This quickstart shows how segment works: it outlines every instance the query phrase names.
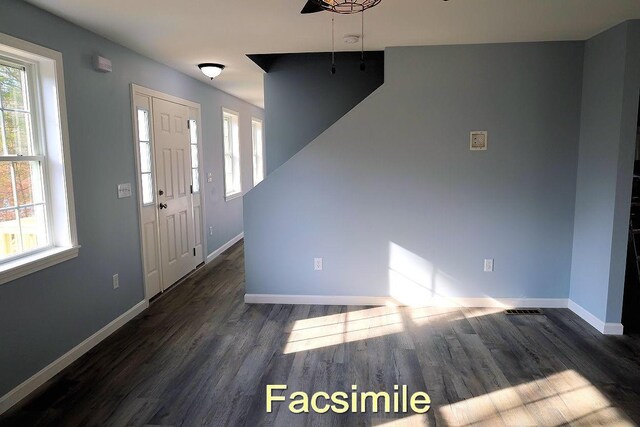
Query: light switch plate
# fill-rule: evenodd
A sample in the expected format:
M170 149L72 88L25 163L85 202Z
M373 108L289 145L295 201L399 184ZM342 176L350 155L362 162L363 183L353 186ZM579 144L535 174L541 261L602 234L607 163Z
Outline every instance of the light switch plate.
M470 131L470 150L475 151L482 151L487 150L488 136L488 131Z
M494 270L494 259L484 259L484 272L493 272Z
M126 183L122 184L119 184L117 188L118 190L118 199L131 197L132 193L131 188L131 183Z

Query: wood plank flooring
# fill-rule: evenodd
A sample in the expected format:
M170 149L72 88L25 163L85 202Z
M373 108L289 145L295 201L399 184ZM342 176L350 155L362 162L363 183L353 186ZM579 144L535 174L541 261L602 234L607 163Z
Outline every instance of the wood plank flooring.
M450 426L491 425L637 425L640 421L640 336L604 337L567 309L544 309L544 315L509 316L493 309L457 309L333 306L244 305L243 245L239 242L223 256L153 302L151 307L0 418L1 426L123 426L136 425L189 426L250 426L427 425ZM430 393L433 408L425 415L369 413L291 414L284 403L275 403L273 413L265 412L265 389L267 384L288 384L287 396L294 391L350 391L353 383L362 391L392 391L395 384L408 386L410 393L420 390Z

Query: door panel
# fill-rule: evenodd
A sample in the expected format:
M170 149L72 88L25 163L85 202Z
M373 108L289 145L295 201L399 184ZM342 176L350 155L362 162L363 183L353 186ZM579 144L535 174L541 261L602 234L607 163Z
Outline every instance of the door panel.
M159 237L157 217L157 204L155 203L146 205L142 204L142 197L140 197L140 219L142 246L142 254L145 277L145 294L147 298L151 298L161 292L162 288L162 281L160 263L160 256ZM134 111L135 135L134 142L138 163L138 172L140 172L139 135L143 134L147 136L151 145L153 145L152 121L150 120L152 108L152 101L150 96L134 94ZM145 111L150 122L142 122L138 120L138 109ZM141 194L142 184L140 181L139 191ZM144 126L143 132L138 128ZM152 168L156 166L152 163Z
M165 219L166 226L167 230L165 244L167 248L167 256L166 260L171 264L176 262L177 258L176 238L176 234L175 215L167 215Z
M161 283L160 270L158 266L159 254L159 247L157 237L158 232L156 219L154 211L153 215L143 215L143 219L147 219L143 224L143 248L145 267L146 281L146 293L148 298L153 297L161 291Z
M195 236L193 218L193 205L189 188L191 169L189 138L186 128L186 122L189 112L188 107L153 97L155 145L156 158L162 158L162 162L158 162L156 172L160 184L157 189L158 213L160 232L161 263L163 276L163 289L165 289L195 268Z
M174 151L176 159L174 163L177 169L176 174L178 194L178 197L183 197L187 195L186 179L191 177L185 177L185 151L181 149L177 149Z
M164 187L163 189L165 198L169 199L173 198L173 166L172 157L171 159L172 151L169 149L164 149L162 153L163 162L162 163L164 170L162 177L159 175L159 181L164 183Z

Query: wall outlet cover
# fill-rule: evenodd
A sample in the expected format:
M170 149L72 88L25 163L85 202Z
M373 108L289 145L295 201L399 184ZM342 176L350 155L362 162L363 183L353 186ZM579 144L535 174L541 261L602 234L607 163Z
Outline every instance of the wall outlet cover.
M314 258L314 270L317 271L322 271L323 269L323 258Z

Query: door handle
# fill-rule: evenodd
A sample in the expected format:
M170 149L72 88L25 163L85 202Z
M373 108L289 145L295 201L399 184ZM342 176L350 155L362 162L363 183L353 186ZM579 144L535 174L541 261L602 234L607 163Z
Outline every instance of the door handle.
M166 209L168 207L166 203L160 203L159 205L159 209Z

